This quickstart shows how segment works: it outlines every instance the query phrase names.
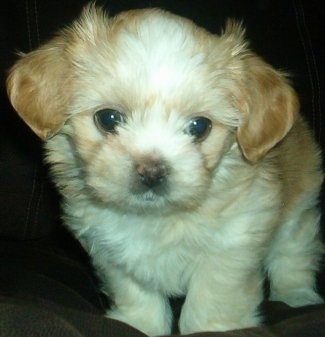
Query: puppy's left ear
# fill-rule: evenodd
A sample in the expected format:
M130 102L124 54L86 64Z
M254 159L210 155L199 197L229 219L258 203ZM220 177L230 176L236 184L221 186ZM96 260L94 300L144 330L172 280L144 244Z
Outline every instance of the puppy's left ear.
M237 132L237 140L244 156L250 163L255 163L286 136L293 125L298 115L299 107L299 102L295 92L286 79L284 75L277 71L248 49L244 36L245 32L241 25L230 21L226 28L224 37L232 46L232 52L233 60L232 71L236 84L236 91L232 93L235 105L240 113L240 122Z
M239 144L246 159L252 163L256 162L285 137L295 122L299 109L299 101L292 87L288 84L283 75L257 57L250 55L244 60L246 69L246 81L244 81L244 87L241 88L241 95L237 101L237 106L241 114L241 123L237 130L237 139Z

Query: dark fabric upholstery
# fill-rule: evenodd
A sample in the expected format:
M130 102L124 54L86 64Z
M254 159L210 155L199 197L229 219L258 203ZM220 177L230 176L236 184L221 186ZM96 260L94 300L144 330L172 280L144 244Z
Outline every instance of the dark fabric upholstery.
M78 15L86 0L11 0L1 4L0 19L0 114L1 118L0 127L0 336L16 337L47 336L59 337L90 336L139 337L144 335L123 323L105 318L103 314L108 302L99 292L99 287L86 255L62 225L60 218L59 198L48 176L48 168L42 164L42 143L15 114L9 104L5 91L5 79L7 70L15 61L17 51L28 52L50 37L57 29L67 24ZM227 16L243 19L253 49L273 65L290 73L292 81L301 99L302 112L314 130L316 138L324 150L325 142L324 92L325 48L324 34L324 18L321 1L283 0L215 0L211 1L183 0L154 0L150 1L136 0L98 0L97 3L102 4L113 14L125 9L147 7L161 7L190 18L213 32L219 32ZM195 334L192 336L208 336L251 337L255 336L290 337L325 336L325 305L293 309L282 303L265 302L262 308L266 324L262 327L223 333L211 333ZM319 275L319 290L325 296L325 271ZM175 316L181 307L181 301L174 300ZM325 210L324 191L319 206ZM324 216L321 223L324 229Z

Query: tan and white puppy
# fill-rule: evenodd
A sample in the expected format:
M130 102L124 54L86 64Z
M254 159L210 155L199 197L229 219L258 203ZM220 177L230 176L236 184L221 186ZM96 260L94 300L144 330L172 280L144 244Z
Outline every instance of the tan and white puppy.
M241 24L229 21L221 35L213 35L188 20L157 9L128 11L110 19L102 9L89 5L78 20L36 51L23 55L11 71L7 83L10 100L21 117L46 143L46 161L51 164L54 181L63 196L63 211L66 224L90 254L104 291L112 297L114 305L107 315L130 324L150 335L170 334L172 317L168 296L186 296L179 321L180 333L235 329L257 325L261 322L258 307L262 299L263 274L270 278L271 300L281 300L294 307L323 301L315 290L315 278L322 249L318 236L319 212L316 207L322 176L319 151L299 113L299 104L295 93L283 75L249 50Z

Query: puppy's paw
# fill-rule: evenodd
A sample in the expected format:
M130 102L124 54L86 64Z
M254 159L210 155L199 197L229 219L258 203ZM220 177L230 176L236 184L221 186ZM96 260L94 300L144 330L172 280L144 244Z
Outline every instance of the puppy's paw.
M206 322L198 322L193 320L191 321L181 320L179 326L181 334L187 334L199 332L213 332L217 331L217 332L242 329L260 325L260 318L253 316L241 321L235 318L233 320L223 321L221 318L219 322L218 319L210 320Z
M143 310L139 311L135 311L131 312L131 311L125 313L121 311L117 308L106 312L106 317L114 319L125 323L133 327L149 336L167 335L171 333L170 323L167 320L166 322L162 321L161 317L154 317L150 312L150 308L148 308L148 314L144 314Z
M179 327L181 334L187 334L199 332L226 331L247 328L260 325L261 321L261 317L253 304L250 308L248 302L247 305L246 310L237 308L235 306L228 306L226 302L222 307L221 305L219 310L211 310L211 306L208 311L204 308L198 309L197 307L191 308L185 306L185 310L182 311L179 323Z
M323 298L312 289L308 288L297 288L284 293L274 293L270 298L271 301L280 301L284 302L290 306L293 307L300 307L310 305L314 305L324 303L324 302Z

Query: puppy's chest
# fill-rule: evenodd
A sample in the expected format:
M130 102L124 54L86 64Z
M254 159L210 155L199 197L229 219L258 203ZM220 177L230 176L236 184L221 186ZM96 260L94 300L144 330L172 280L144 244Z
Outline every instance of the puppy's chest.
M86 242L87 249L95 264L102 268L108 268L112 265L119 267L138 281L171 294L183 294L186 290L187 283L193 271L202 257L206 246L214 246L206 241L212 240L211 235L198 226L193 226L191 222L185 219L177 218L169 218L118 216L114 214L106 214L105 222L99 222L95 225L89 226L87 231L80 232L79 239ZM87 222L87 216L83 219Z

